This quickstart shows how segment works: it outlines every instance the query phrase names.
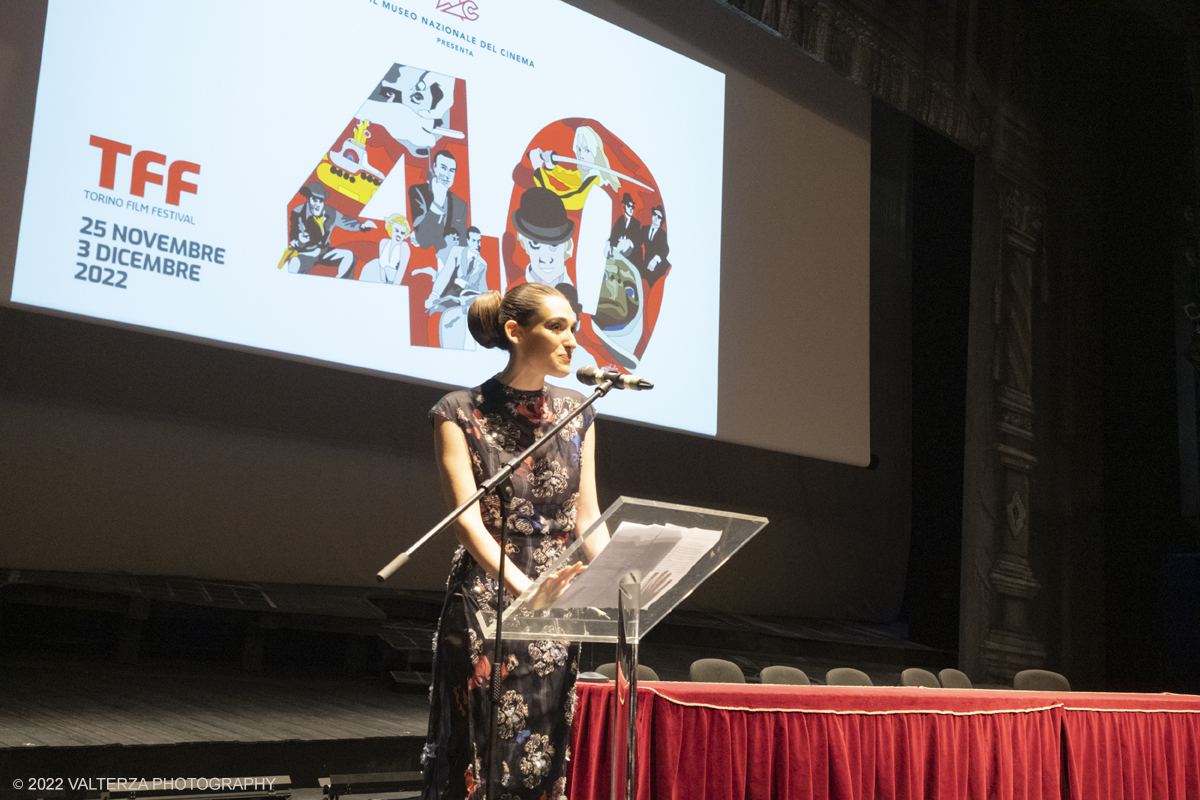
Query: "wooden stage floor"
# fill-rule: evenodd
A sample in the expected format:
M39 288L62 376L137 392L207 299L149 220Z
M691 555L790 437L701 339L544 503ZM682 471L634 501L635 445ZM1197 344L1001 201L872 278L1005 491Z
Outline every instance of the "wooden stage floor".
M294 787L316 788L321 777L355 773L416 771L429 715L427 693L390 691L379 679L279 677L248 676L202 665L124 666L92 660L72 662L59 657L21 659L7 653L0 665L0 798L16 776L39 776L72 780L109 777L190 777L256 775L290 775ZM99 795L67 793L61 797L90 797Z
M429 703L424 693L401 693L387 690L377 679L266 677L198 671L193 664L175 671L157 664L153 670L102 663L67 663L60 659L6 660L0 662L0 747L127 745L157 745L220 741L237 742L349 739L377 737L425 737Z

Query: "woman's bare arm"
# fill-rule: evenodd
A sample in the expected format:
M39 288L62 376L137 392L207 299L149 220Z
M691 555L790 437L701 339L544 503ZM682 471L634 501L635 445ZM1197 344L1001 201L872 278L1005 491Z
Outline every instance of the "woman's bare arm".
M585 435L581 451L581 465L579 495L577 502L576 535L581 537L600 516L595 481L595 424L593 424ZM606 526L602 526L584 542L583 549L589 560L593 560L606 545L609 538Z
M435 416L435 454L444 497L448 508L456 508L477 490L465 435L454 422ZM494 580L498 576L500 548L483 523L478 502L460 516L454 526L457 539ZM509 565L505 571L505 589L512 597L521 594L532 583L521 570Z

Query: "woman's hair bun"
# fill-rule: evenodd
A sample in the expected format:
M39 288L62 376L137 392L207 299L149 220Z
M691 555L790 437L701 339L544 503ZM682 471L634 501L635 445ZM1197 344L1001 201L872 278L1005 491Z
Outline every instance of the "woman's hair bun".
M537 321L547 298L554 297L566 299L556 288L544 284L526 282L515 285L502 297L498 291L490 291L477 297L470 306L467 317L469 331L477 342L487 348L499 348L511 352L514 346L504 330L508 321L514 321L525 330Z
M475 340L485 348L503 348L507 341L504 335L503 326L500 320L501 294L493 290L480 295L472 302L467 314L468 329Z

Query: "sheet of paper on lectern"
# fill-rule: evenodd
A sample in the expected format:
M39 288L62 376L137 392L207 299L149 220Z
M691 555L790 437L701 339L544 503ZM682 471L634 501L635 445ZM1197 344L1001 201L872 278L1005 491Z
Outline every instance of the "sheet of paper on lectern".
M617 587L621 579L633 569L641 570L642 577L642 608L646 608L686 576L689 570L720 541L721 532L670 525L648 525L629 522L622 522L599 555L591 561L586 571L572 583L553 606L559 608L576 608L583 607L612 608L616 606Z

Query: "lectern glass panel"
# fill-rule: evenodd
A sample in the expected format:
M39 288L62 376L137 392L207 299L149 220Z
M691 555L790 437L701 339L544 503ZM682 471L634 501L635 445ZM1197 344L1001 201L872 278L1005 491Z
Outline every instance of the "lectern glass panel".
M636 642L768 523L766 518L665 503L622 497L549 566L542 577L508 606L504 616L503 630L505 639L555 639L616 643L618 636L618 586L631 572L640 583L641 608L636 627L625 632L626 639ZM531 599L545 576L579 561L588 567L552 606L534 609ZM494 628L481 621L488 637L494 636Z

